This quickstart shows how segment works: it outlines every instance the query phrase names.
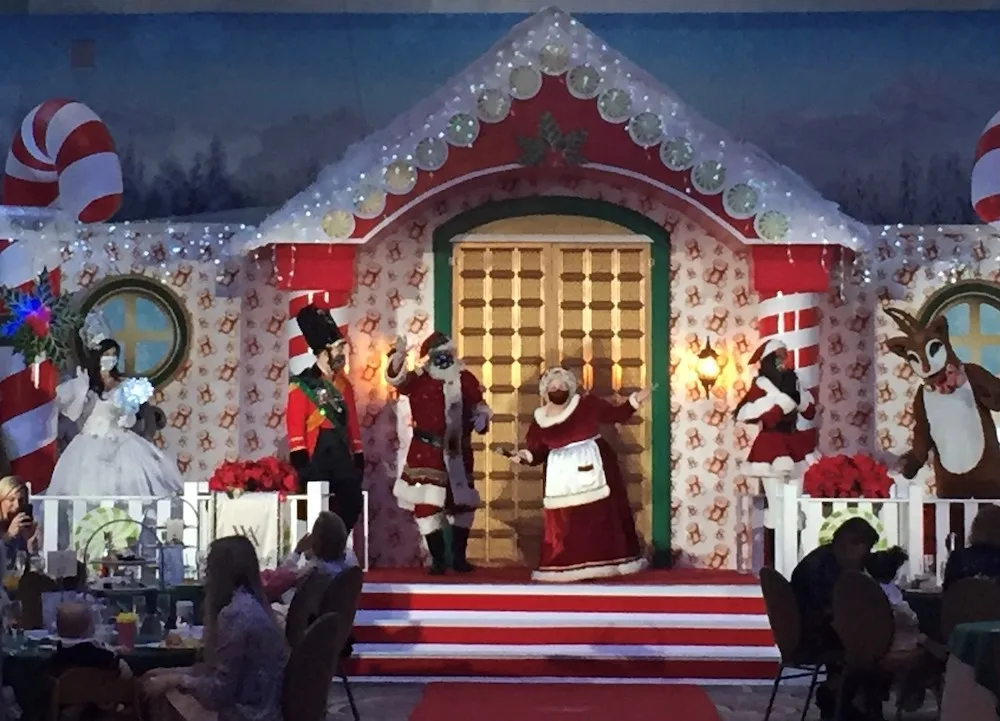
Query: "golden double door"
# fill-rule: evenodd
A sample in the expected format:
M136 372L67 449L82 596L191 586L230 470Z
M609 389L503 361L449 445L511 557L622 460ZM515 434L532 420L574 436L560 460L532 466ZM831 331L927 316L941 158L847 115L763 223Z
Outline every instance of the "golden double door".
M484 502L476 517L469 545L469 557L481 563L530 565L537 561L542 522L543 479L540 469L515 466L492 450L495 446L519 447L539 403L538 380L545 368L561 364L576 373L582 388L616 402L624 402L628 394L647 385L650 252L648 242L482 242L473 240L453 246L454 332L460 355L485 386L487 401L495 413L489 434L475 437L476 485ZM618 452L640 535L649 538L651 497L648 419L638 413L629 424L607 429L605 436Z

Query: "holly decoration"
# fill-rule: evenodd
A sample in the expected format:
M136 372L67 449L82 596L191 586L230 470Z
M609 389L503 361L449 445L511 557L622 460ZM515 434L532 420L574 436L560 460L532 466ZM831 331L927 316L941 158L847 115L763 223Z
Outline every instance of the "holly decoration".
M564 134L551 112L546 111L540 116L537 137L518 136L517 141L523 153L517 162L524 166L536 166L544 164L559 166L578 166L588 162L581 151L588 137L587 131L583 129L574 130Z
M59 365L69 354L72 335L81 322L80 314L73 309L70 294L57 294L53 292L47 268L42 270L31 291L0 286L0 345L12 347L28 365L48 359Z

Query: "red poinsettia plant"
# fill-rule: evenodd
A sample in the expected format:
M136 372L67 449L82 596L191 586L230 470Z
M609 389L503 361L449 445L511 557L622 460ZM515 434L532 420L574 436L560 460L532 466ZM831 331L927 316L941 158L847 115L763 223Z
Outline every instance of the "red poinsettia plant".
M273 456L269 456L257 460L243 461L227 461L218 466L209 480L209 490L216 492L224 492L232 496L237 496L245 492L276 492L282 494L293 493L298 490L298 477L294 468L288 463Z
M803 481L803 492L815 498L887 498L893 482L886 465L865 454L824 456L809 467L805 473Z

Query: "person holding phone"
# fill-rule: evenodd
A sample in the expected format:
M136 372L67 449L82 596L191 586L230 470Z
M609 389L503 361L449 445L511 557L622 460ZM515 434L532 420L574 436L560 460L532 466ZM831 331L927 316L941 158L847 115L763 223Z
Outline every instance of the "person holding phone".
M13 567L20 552L30 553L37 552L38 526L34 519L27 486L18 476L9 475L0 479L0 535L3 541L2 546L3 556L0 560L0 565L5 571Z

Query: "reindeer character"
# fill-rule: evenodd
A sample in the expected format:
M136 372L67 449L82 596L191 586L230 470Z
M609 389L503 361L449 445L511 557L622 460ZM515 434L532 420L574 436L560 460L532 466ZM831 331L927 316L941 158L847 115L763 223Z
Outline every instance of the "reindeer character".
M914 396L912 414L915 420L912 448L901 456L901 472L905 478L912 479L925 464L932 449L938 498L1000 498L1000 447L992 412L1000 411L1000 380L981 366L960 361L950 343L947 318L938 316L925 325L905 311L890 307L884 310L905 335L887 339L886 344L889 351L905 360L922 382Z

